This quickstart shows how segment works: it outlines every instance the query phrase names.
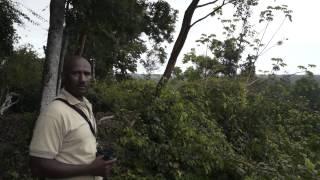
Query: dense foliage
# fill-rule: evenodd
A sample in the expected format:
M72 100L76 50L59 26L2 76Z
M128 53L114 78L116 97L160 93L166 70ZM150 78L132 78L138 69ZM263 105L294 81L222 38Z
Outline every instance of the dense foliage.
M5 117L0 116L0 125L2 129L0 132L0 156L1 160L0 165L0 176L4 179L12 180L25 179L34 179L30 176L29 159L29 155L28 151L35 120L37 115L34 113L20 113L18 114L11 114L4 116Z
M16 94L14 98L18 98L19 104L13 108L17 112L33 112L38 110L40 105L41 78L43 59L39 58L36 53L30 47L26 46L27 47L22 47L17 50L10 56L4 61L0 67L0 105L4 102L7 95L12 92Z
M14 23L16 23L21 24L21 20L19 15L23 14L22 13L16 9L15 4L10 0L1 0L0 3L0 18L1 16L0 23L1 26L0 31L0 62L5 57L9 55L13 52L13 44L17 38L16 33L15 35Z
M101 105L115 113L116 118L109 122L101 125L101 134L103 139L117 150L119 158L119 168L115 173L115 177L119 179L246 179L319 179L319 137L319 112L311 109L313 105L308 97L302 95L295 89L304 79L298 81L294 84L270 78L249 88L240 80L225 79L221 78L195 82L181 82L177 85L167 88L158 99L152 101L153 83L132 81L113 86L100 85L96 88L97 94L102 93L98 99L105 101ZM311 81L313 77L305 77ZM314 89L309 93L314 93ZM318 89L318 98L320 94Z
M166 55L162 42L173 42L173 35L176 19L177 11L171 8L170 4L165 1L129 0L84 0L80 1L74 0L70 1L70 9L66 12L67 17L66 21L67 25L66 29L70 40L68 53L73 54L83 42L85 46L83 52L83 56L95 61L96 65L96 77L99 79L105 79L115 73L119 79L127 78L129 72L136 72L138 60L141 60L141 56L145 53L155 51L157 55L157 62L164 62ZM152 46L151 50L148 46Z
M287 80L274 78L262 79L249 87L241 80L225 78L216 78L194 81L176 81L165 89L159 97L153 100L155 82L143 80L124 81L120 83L112 83L96 82L89 96L95 105L97 119L105 115L115 115L112 119L99 120L99 129L100 143L114 149L118 158L118 162L113 174L113 179L318 179L320 175L320 136L320 116L315 101L320 95L320 90L317 83L312 76L307 76L293 83ZM30 178L27 162L28 162L27 149L34 121L36 116L32 114L16 114L10 113L0 118L1 127L6 131L1 131L0 142L0 158L5 160L0 163L4 179L26 179Z

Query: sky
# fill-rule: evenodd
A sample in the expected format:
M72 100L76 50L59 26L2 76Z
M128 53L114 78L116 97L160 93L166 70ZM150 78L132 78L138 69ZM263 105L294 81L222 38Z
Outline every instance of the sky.
M286 4L292 10L293 22L286 20L274 37L270 44L270 46L283 39L287 39L283 45L272 48L261 56L256 63L257 70L268 71L272 70L272 63L271 58L276 57L282 58L287 65L280 73L288 73L290 74L300 72L297 66L302 65L307 67L309 63L318 66L309 70L316 74L320 74L320 24L316 20L319 15L318 7L320 7L320 0L307 0L303 2L296 0L262 0L263 3L257 8L257 12L266 7L268 3ZM22 45L27 43L31 44L40 56L44 56L42 47L46 45L47 37L47 32L49 25L49 0L17 0L20 4L20 9L30 14L26 9L31 9L41 15L46 21L36 20L41 25L35 25L26 21L24 26L17 27L17 34L21 37L17 46ZM185 44L180 54L176 65L185 69L188 65L182 64L183 54L189 52L191 48L196 48L197 55L204 55L208 53L205 47L197 47L195 41L200 38L202 33L209 34L217 34L221 33L221 24L214 18L208 18L191 28ZM178 10L178 20L176 24L176 31L174 37L176 39L180 29L184 12L192 0L166 0L173 8ZM273 21L269 26L263 41L266 44L276 31L284 18L280 15L279 18ZM202 8L196 10L194 15L193 22L209 12L211 8ZM257 30L261 29L265 26L255 22L259 19L253 19L252 24L256 25ZM155 73L163 73L166 65L162 65ZM169 57L173 44L168 44L167 52ZM138 73L143 73L144 71L142 67L138 65ZM227 17L230 7L223 9ZM208 0L200 0L199 5L210 1Z

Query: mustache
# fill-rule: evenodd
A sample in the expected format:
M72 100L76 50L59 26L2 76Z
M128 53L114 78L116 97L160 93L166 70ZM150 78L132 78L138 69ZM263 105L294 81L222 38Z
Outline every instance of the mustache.
M85 82L81 83L78 83L77 86L80 87L88 87L89 83L83 83Z

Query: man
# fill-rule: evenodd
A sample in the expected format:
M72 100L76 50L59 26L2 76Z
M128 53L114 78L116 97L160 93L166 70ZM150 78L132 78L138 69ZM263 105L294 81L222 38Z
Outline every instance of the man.
M89 62L81 56L74 56L66 59L63 70L63 88L60 95L48 105L48 107L40 114L35 127L32 140L30 146L31 170L35 175L49 179L88 180L101 179L109 174L115 160L111 160L107 161L103 160L103 156L96 157L96 124L93 116L91 103L83 96L87 93L91 78L91 67ZM78 113L75 109L82 111ZM71 108L75 106L77 108Z

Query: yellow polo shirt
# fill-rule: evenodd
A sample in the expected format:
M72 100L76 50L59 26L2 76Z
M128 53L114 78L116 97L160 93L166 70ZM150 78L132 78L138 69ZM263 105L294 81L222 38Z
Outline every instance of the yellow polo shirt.
M48 105L48 106L39 116L37 120L33 134L33 137L30 146L30 156L50 159L54 159L62 163L78 165L89 164L96 158L96 139L90 129L89 125L81 115L63 102L55 100ZM92 110L92 106L86 98L81 102L65 90L63 89L61 93L58 97L66 100L71 104L76 106L84 112L90 120L96 132L96 123L93 116ZM85 176L80 177L66 178L62 180L92 180L103 179L99 177Z

